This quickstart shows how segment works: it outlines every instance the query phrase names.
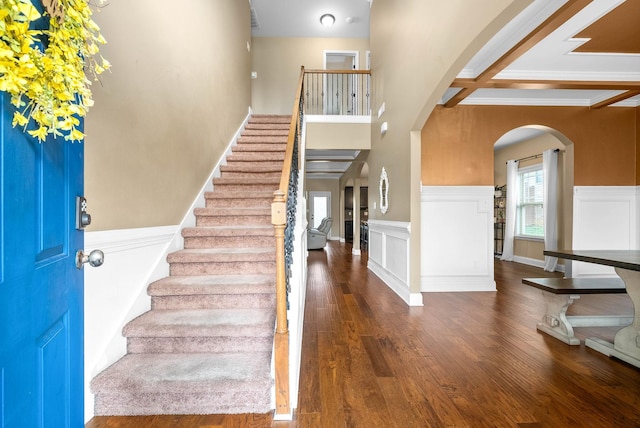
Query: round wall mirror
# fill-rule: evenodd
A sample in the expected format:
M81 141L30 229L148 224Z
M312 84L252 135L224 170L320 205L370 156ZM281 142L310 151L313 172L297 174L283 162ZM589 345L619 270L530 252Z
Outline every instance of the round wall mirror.
M389 187L389 183L387 174L385 169L383 166L380 178L379 188L380 196L380 209L383 214L387 213L389 201L388 199Z

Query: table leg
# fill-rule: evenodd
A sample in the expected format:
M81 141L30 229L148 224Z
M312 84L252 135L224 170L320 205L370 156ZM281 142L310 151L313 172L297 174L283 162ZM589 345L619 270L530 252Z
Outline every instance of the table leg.
M580 298L580 296L571 294L565 295L561 295L553 294L542 290L542 293L546 307L544 315L541 322L537 324L537 329L546 333L570 345L580 345L580 340L574 334L573 327L567 318L566 314L567 310L572 303Z
M614 349L640 362L640 271L634 271L618 268L614 269L624 282L627 293L632 301L634 306L634 318L632 324L623 328L617 332L614 341Z

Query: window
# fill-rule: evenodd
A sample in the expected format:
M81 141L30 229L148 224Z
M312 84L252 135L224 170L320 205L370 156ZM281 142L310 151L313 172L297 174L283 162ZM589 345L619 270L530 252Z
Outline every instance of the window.
M519 236L544 239L543 182L543 176L542 163L532 166L519 169L518 174L518 196L516 222L516 235Z

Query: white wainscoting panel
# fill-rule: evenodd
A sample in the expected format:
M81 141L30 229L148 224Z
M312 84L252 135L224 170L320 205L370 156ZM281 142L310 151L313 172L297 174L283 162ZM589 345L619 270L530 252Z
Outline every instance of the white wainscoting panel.
M421 293L411 293L409 276L410 268L410 242L411 232L410 223L405 222L374 220L369 219L368 223L369 227L369 250L368 268L379 277L410 306L423 306Z
M421 197L421 292L463 291L495 291L493 241L493 204L494 188L490 186L423 186Z
M574 250L618 250L639 249L638 203L640 187L635 186L575 186L574 190L573 229L573 242L572 246ZM613 268L589 263L572 262L572 277L601 276L616 276Z
M178 231L178 225L160 227L114 230L85 233L85 246L86 250L101 249L105 255L104 265L94 268L84 265L85 291L85 417L90 419L93 414L93 396L89 390L89 383L96 374L126 353L126 339L121 335L122 328L126 322L150 308L150 300L146 293L146 287L151 278L158 279L169 274L168 264L163 263L170 245Z

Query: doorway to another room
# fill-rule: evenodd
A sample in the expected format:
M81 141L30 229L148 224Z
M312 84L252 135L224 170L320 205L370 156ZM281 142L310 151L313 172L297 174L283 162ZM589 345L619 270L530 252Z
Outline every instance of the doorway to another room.
M310 215L309 222L311 228L317 228L325 217L331 217L331 192L323 191L313 191L309 193L309 211Z
M351 74L327 74L324 80L323 89L326 95L324 98L324 113L332 115L349 115L358 114L358 110L357 77ZM324 51L324 70L354 70L358 69L359 59L359 51Z

